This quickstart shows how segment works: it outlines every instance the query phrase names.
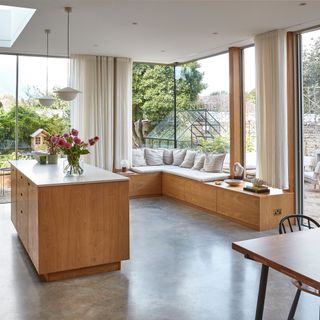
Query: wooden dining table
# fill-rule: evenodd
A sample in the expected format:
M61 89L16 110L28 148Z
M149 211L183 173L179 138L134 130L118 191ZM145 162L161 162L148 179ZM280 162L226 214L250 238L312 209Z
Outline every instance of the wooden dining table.
M264 304L265 299L269 267L292 278L316 289L320 291L320 255L318 254L320 237L320 228L299 232L269 236L260 238L236 242L232 243L232 248L241 253L247 258L253 260L262 264L259 289L257 302L255 320L262 320L263 316Z

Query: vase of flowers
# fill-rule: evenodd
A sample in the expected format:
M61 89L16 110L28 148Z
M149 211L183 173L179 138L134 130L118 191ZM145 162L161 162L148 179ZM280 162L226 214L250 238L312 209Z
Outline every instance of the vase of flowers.
M47 155L48 160L48 164L57 164L58 162L59 144L58 144L60 137L59 135L51 135L46 138L46 140L45 140L48 147L48 157Z
M100 139L97 136L89 140L87 143L81 140L78 136L79 132L75 129L72 129L70 133L66 133L61 137L59 139L58 143L59 147L63 154L67 155L67 159L65 162L63 172L68 176L77 176L82 175L84 171L81 164L80 159L81 155L85 155L90 153L87 146L92 146Z

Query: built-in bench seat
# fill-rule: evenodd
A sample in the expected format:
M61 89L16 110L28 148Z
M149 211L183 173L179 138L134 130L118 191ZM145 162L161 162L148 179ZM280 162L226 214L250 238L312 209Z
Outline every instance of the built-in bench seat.
M162 166L151 166L133 167L131 170L135 172L143 174L146 173L155 173L162 172L194 180L202 182L209 182L228 179L230 174L221 172L217 173L198 171L200 170L194 170L171 165L164 165Z
M162 165L167 162L156 154L154 158L145 161L144 156L144 152L140 151L140 160L142 164L130 168L134 173L129 174L130 179L129 190L130 197L153 196L158 196L162 195L170 197L204 209L210 213L218 214L229 219L240 223L257 230L265 230L276 227L280 219L285 215L293 212L294 204L294 194L277 189L272 189L270 194L256 194L241 190L243 186L236 188L230 187L224 183L216 185L216 181L220 181L229 178L229 173L223 172L223 164L221 161L219 166L207 170L208 168L196 166L196 161L189 163L175 165L168 164ZM159 165L151 165L155 161L158 160Z

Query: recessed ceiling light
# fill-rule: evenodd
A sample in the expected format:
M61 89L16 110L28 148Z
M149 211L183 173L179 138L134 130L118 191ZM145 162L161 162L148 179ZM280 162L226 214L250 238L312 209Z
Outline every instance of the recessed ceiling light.
M216 32L212 32L212 35L218 35L220 33Z
M99 47L99 45L97 44L93 44L93 47Z
M303 3L299 3L299 6L306 6L308 4L305 2L301 2Z
M167 52L165 50L161 50L162 53Z
M138 22L132 22L132 25L138 25Z

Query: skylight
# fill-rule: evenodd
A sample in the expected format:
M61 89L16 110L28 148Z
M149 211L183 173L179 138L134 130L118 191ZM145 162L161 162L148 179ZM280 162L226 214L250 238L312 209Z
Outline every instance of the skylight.
M36 10L37 9L28 8L16 7L0 5L0 47L7 47L7 48L12 46L31 18Z

